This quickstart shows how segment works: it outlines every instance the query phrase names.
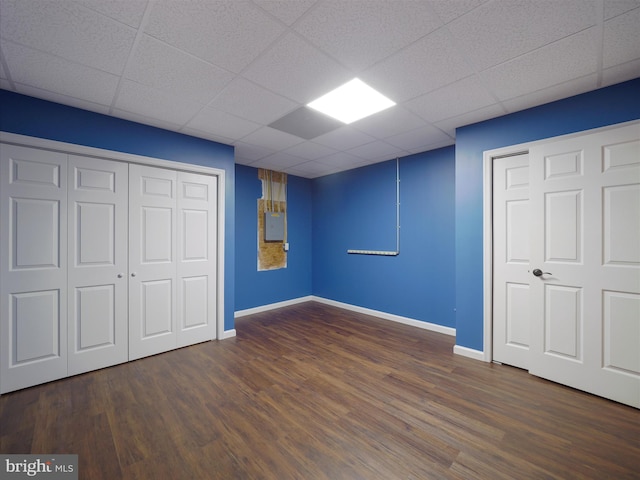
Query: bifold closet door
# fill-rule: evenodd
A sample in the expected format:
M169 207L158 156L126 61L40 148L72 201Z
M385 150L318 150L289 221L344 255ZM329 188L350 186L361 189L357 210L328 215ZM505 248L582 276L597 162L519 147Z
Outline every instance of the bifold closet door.
M177 201L178 209L177 229L179 233L177 238L178 250L177 277L178 284L177 297L179 309L177 313L178 317L177 346L180 347L216 338L216 286L217 270L216 265L217 241L217 178L210 176L183 172L179 172Z
M130 232L129 255L129 356L131 360L216 338L216 240L217 224L216 211L217 185L215 177L131 164L129 171Z
M0 323L1 350L0 390L3 393L67 376L67 154L0 144Z
M176 215L177 171L131 164L129 168L129 235L129 359L132 360L176 348L176 309L177 305L176 274Z
M69 349L68 374L73 375L128 361L127 295L128 207L128 164L120 162L76 156L69 156L68 201L68 219L69 225L68 248L68 345Z
M2 143L0 151L0 394L216 338L217 288L217 177L8 144Z

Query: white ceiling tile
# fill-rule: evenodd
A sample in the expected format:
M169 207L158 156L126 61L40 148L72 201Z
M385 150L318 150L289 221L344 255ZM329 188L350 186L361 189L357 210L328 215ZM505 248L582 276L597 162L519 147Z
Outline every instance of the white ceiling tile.
M2 61L0 61L0 79L8 79L7 74L4 68L4 65Z
M420 146L415 148L409 149L410 154L415 154L422 153L426 151L433 150L445 147L453 146L456 142L452 139L445 139L441 140L435 141L426 145Z
M404 106L396 105L371 116L350 124L353 128L379 139L382 139L405 131L410 130L424 126L425 122L413 113L404 108Z
M210 64L182 51L161 42L144 34L138 45L130 66L126 72L126 78L140 84L171 93L176 92L182 92L183 96L195 102L207 103L222 90L225 85L231 81L235 74Z
M312 9L294 28L310 41L354 71L362 70L442 26L440 19L423 2L376 0L324 0Z
M198 104L190 101L178 95L171 95L164 91L157 90L143 86L129 80L124 80L121 85L114 107L120 110L138 114L142 116L174 125L182 126L195 115L202 107Z
M275 153L276 149L270 149L263 146L251 144L244 142L234 142L233 144L235 148L235 154L236 158L240 158L244 159L248 163L254 162L271 154Z
M275 120L296 109L300 104L265 89L241 77L236 77L210 104L210 106L227 112L236 116L266 124L268 124Z
M640 77L640 60L636 60L634 61L612 67L603 71L602 78L602 86L607 86Z
M606 68L638 59L640 59L640 7L632 11L614 18L605 22L604 26L603 67Z
M429 5L437 14L444 23L448 23L474 9L487 1L488 0L425 0Z
M272 169L280 171L283 169L291 167L307 162L307 160L302 158L291 155L282 152L278 152L262 158L252 164L252 166Z
M146 27L145 32L171 45L175 46L209 62L234 72L238 73L250 63L280 35L284 32L285 28L256 6L250 2L232 0L189 2L170 0L161 0L153 5Z
M382 159L388 159L406 155L406 151L393 145L380 140L379 140L347 150L347 153L357 156L363 159L371 161L373 160L378 161Z
M323 53L306 42L297 35L288 34L266 52L244 72L243 76L272 91L303 104L307 103L350 80L353 76L343 67Z
M474 75L409 101L404 104L404 106L429 122L434 122L448 118L455 117L464 113L482 108L497 102L496 100L484 86L481 82L478 77Z
M282 164L277 157L273 156L274 157L266 157L250 164L251 167L256 168L261 168L276 171L285 171L287 165Z
M236 117L225 112L211 108L206 107L185 125L186 128L193 129L210 134L215 134L235 140L242 138L251 133L261 128L260 124Z
M70 0L47 1L43 2L2 0L1 4L0 27L3 39L18 43L92 67L111 73L120 74L125 65L135 37L135 30L121 23L108 18L91 10L84 8Z
M177 130L180 127L171 121L167 121L157 118L150 117L127 111L114 108L111 111L111 115L123 119L142 124L160 128L163 129L173 131Z
M49 54L6 41L3 45L3 51L8 69L14 82L70 97L75 97L81 100L107 105L112 102L118 83L118 77L114 75L82 65L73 63L60 57Z
M471 14L461 17L447 25L457 42L477 69L483 70L595 25L602 14L597 9L598 1L594 0L506 0L488 2L475 10Z
M285 149L297 144L303 142L302 138L265 126L253 132L242 139L243 142L262 146L276 150Z
M513 112L522 110L554 101L571 96L586 92L597 88L597 76L594 72L594 74L583 77L567 82L520 96L503 102L504 107L507 108L508 112Z
M452 144L458 127L616 83L640 77L640 0L84 0L0 0L0 88L235 146L236 162L249 165L262 159L287 172L311 178L393 158ZM267 126L356 76L399 103L394 107L309 141Z
M520 57L487 70L480 74L488 86L500 100L506 100L585 76L596 72L598 66L597 62L598 28L591 28Z
M285 150L285 152L308 160L312 160L335 153L336 151L326 146L322 145L309 141L304 142L289 148Z
M340 152L315 160L319 163L331 166L342 168L353 168L367 164L368 162L362 158L351 154L346 152Z
M455 138L455 128L468 125L493 118L503 115L507 113L506 109L500 104L495 104L480 109L462 114L462 115L434 123L436 127L448 134L451 138Z
M142 21L149 0L111 0L107 1L103 0L75 0L78 4L107 16L113 19L135 28L139 27Z
M232 145L235 139L221 135L187 127L184 127L178 131L181 133L195 137L207 139L219 143L227 145Z
M270 163L272 162L267 162L263 159L249 163L246 163L244 160L237 158L236 163L253 167L254 168L261 168L278 171L277 170L277 165Z
M400 103L423 94L470 75L473 71L455 47L448 31L443 28L418 41L405 49L383 61L360 75L361 79L386 96Z
M110 109L109 105L95 103L90 101L86 101L79 98L48 91L31 86L19 84L16 85L16 91L22 94L65 105L85 110L107 115L110 113Z
M256 4L286 24L290 26L304 14L317 0L298 0L294 1L286 0L253 0Z
M604 0L604 18L609 19L631 10L635 9L640 7L640 0Z
M331 167L317 162L311 161L301 164L297 165L293 167L287 168L286 171L289 174L309 178L314 178L337 172L342 170L339 168Z
M439 129L432 126L428 126L400 134L386 139L387 142L393 145L407 150L412 149L412 150L419 149L438 142L449 142L453 143L453 139L448 135Z
M323 165L322 163L314 162L307 162L291 167L287 168L286 171L289 175L295 175L301 177L310 178L314 178L319 177L323 175L327 175L328 171L327 165ZM334 169L331 169L332 174Z
M317 137L312 141L337 150L344 150L356 147L377 140L373 137L361 132L350 126L345 126L321 136Z

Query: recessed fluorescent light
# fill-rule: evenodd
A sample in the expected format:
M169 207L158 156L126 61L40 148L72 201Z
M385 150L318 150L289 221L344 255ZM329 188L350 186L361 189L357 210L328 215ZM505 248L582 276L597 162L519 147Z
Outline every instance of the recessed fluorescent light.
M341 121L347 125L397 104L381 94L357 78L354 79L341 86L308 104L307 106Z

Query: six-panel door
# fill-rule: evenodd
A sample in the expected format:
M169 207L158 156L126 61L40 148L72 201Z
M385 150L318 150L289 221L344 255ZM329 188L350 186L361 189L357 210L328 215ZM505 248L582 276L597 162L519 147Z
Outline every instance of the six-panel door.
M85 372L127 361L128 357L127 305L128 197L128 167L126 163L70 155L69 162L68 200L69 245L68 286L68 317L69 375Z
M525 153L517 155L499 158L493 161L493 245L494 250L493 267L493 357L496 361L525 369L529 368L530 323L529 292L529 284L531 280L530 266L529 225L530 217L529 208L529 155Z
M217 183L215 177L178 171L177 216L177 227L179 234L177 240L177 293L178 311L177 346L181 347L195 343L216 338L216 294L217 262L216 215Z
M1 350L0 393L18 389L67 376L67 156L60 153L0 144L0 252L1 291L0 296L0 326Z
M176 242L177 172L169 170L138 165L130 165L129 192L130 207L129 220L129 298L129 359L135 359L169 350L176 347L176 312L177 304L176 275Z
M628 126L537 146L530 150L531 188L531 267L548 273L531 277L531 308L532 316L530 373L640 408L640 124Z
M160 168L130 165L129 264L129 359L135 359L183 346L216 338L216 263L217 244L216 240L217 222L216 214L217 184L213 176L172 171Z

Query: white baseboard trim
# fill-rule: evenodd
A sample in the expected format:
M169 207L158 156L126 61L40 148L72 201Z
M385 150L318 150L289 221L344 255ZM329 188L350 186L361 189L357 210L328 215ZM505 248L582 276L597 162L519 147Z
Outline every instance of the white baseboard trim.
M312 296L307 296L274 303L248 309L236 311L234 314L234 318L237 318L257 313L259 313L279 308L309 301L313 300L315 298Z
M365 314L392 321L448 335L455 336L456 332L455 328L448 327L397 315L362 307L357 306L324 298L323 297L311 296L310 300Z
M225 330L220 338L220 340L222 340L235 337L236 335L236 330L234 329L230 329L232 330Z
M486 361L484 353L485 352L458 345L455 345L453 350L454 354L456 354L476 360L482 361Z

